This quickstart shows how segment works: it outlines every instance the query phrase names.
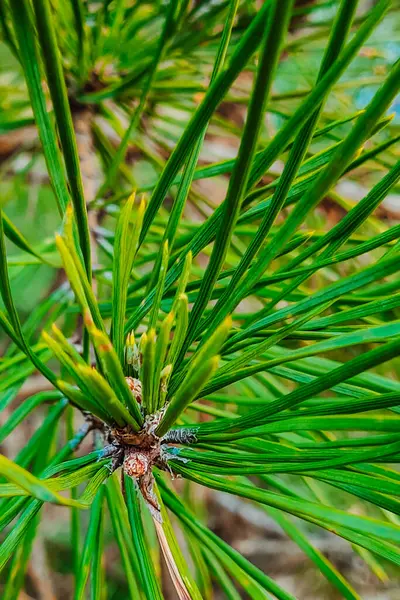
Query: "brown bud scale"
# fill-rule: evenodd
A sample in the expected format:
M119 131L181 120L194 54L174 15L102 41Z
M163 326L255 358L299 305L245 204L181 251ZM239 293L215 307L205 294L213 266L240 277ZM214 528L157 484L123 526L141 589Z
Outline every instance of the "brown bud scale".
M126 381L133 395L139 404L141 404L142 400L142 385L140 380L132 377L125 377Z
M143 476L148 470L150 466L150 458L148 453L135 450L129 451L126 451L123 466L124 471L126 475L137 478Z

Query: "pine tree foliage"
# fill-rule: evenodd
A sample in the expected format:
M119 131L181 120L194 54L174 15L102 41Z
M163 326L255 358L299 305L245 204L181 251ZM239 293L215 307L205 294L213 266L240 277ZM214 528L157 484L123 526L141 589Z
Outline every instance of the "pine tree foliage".
M211 599L216 588L226 597L294 599L293 595L208 528L205 506L198 493L201 487L232 495L266 513L308 557L342 599L357 600L360 593L314 543L315 532L328 531L345 540L373 573L386 582L400 567L400 385L398 381L400 344L400 225L391 217L380 219L386 197L398 191L400 168L396 119L391 111L400 87L400 64L384 36L398 15L394 1L378 0L370 8L363 1L217 0L154 2L115 0L0 0L3 99L0 131L12 147L1 156L3 178L0 209L0 319L3 356L0 361L0 504L0 560L2 599L15 600L25 588L34 544L47 518L47 503L69 522L74 598L104 600L113 596L105 556L109 543L118 546L125 598L162 600L161 554L180 599ZM345 195L351 184L363 192L357 203ZM12 439L24 440L16 452L9 452Z

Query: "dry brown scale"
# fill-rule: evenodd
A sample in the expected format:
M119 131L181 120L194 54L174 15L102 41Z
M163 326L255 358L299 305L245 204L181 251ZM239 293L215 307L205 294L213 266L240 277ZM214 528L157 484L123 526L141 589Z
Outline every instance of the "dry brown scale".
M153 488L153 482L152 467L156 466L161 469L170 471L165 455L162 450L162 440L154 433L165 412L165 407L157 413L147 416L141 431L135 432L128 427L122 429L116 428L109 429L106 434L110 444L103 449L102 457L108 456L113 458L111 468L112 472L121 466L126 475L135 479L145 500L154 510L159 518L160 510Z

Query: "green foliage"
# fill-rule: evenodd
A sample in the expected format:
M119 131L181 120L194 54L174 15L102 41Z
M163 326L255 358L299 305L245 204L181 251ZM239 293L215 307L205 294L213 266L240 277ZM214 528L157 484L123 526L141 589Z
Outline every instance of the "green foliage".
M400 226L390 212L381 220L388 194L399 192L398 117L388 114L400 89L400 62L395 63L384 38L399 14L390 0L378 0L369 11L362 0L298 3L293 0L168 2L0 0L2 79L10 85L1 103L0 131L6 140L17 131L20 141L3 157L0 208L0 320L3 355L0 361L0 440L5 455L0 455L0 582L2 598L12 600L24 590L33 546L42 535L46 502L67 507L70 530L68 570L74 575L74 599L117 597L152 600L164 598L160 553L180 599L213 598L214 587L233 600L239 597L293 599L293 595L208 528L205 501L198 496L199 486L233 495L265 512L305 554L341 597L354 600L362 596L315 544L315 533L324 529L348 541L367 567L382 580L399 578L400 502L399 270ZM120 585L105 560L109 544L119 548ZM39 206L40 234L32 226L32 195L46 198ZM11 457L9 441L20 430L25 444ZM43 377L44 389L32 390L33 374ZM35 416L36 430L26 438L27 419ZM357 203L346 196L355 186L361 194ZM185 486L174 486L174 474L185 478Z

